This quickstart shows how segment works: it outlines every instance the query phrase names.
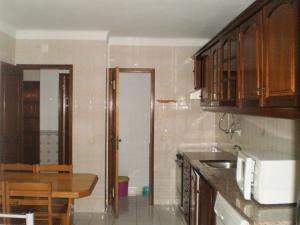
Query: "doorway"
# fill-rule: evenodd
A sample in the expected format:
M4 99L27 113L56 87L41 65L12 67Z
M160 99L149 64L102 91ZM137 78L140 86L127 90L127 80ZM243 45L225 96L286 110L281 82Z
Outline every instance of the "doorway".
M107 145L108 155L107 159L108 177L108 202L113 208L115 217L119 217L119 207L120 203L118 181L120 175L129 177L129 194L136 194L141 195L143 191L144 187L149 187L148 203L153 206L153 183L154 177L153 172L154 168L154 109L155 69L146 69L114 68L109 70L107 87L108 89L108 100L109 104L107 110L108 119L107 126Z
M23 145L23 150L24 154L23 163L30 164L72 164L72 112L71 108L72 102L72 66L66 65L20 65L23 72L22 84L23 88L22 92L22 107Z
M51 164L66 163L62 153L64 152L68 152L68 145L66 145L66 140L68 137L65 133L66 127L68 127L67 113L68 109L67 103L69 98L68 85L69 87L69 70L43 69L36 70L23 69L23 137L24 163L29 164Z
M67 71L67 76L64 74L58 75L62 78L59 81L59 101L58 109L59 115L56 116L59 118L58 124L59 136L57 145L59 145L59 154L58 161L62 164L72 164L72 85L73 65L16 65L0 62L0 83L1 87L0 96L0 163L26 163L31 164L36 163L40 163L40 121L41 91L42 87L40 82L35 75L24 78L24 70L38 71L43 70L60 70Z

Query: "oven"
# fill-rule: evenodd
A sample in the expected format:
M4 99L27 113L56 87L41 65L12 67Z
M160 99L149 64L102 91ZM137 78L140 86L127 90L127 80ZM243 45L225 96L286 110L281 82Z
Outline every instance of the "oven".
M200 188L200 176L196 170L192 168L191 173L191 188L190 207L190 215L189 224L192 225L198 225L199 223L199 216L200 204L199 200Z
M178 201L178 205L180 209L181 210L182 210L183 202L183 158L182 154L178 153L177 155L176 153L176 161L175 159L176 165L176 193Z

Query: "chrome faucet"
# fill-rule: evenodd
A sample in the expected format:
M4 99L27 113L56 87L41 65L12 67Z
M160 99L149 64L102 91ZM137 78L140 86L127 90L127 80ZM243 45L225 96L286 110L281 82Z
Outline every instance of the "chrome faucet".
M242 150L241 146L237 145L235 145L231 148L234 150L241 151Z

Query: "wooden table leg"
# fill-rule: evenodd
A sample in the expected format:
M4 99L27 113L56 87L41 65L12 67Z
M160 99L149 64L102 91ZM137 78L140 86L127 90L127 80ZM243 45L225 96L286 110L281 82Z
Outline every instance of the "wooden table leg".
M74 209L74 199L70 199L72 198L68 199L67 215L66 221L66 225L73 225Z

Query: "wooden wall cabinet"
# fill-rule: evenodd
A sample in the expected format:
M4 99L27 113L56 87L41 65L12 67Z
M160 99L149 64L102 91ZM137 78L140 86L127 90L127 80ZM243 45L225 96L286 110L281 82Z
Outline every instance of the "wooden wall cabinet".
M263 8L263 28L264 46L263 50L264 54L264 61L263 98L262 106L266 106L295 107L299 106L299 78L296 76L298 73L299 60L296 61L299 48L299 36L297 33L299 30L299 20L298 15L299 11L297 0L277 0L271 2Z
M299 28L300 22L299 18L300 4L298 0L262 0L255 2L226 27L214 38L194 55L208 55L208 59L209 69L205 71L203 87L200 87L203 92L202 100L203 106L214 106L204 108L210 111L221 111L269 116L293 118L300 118L300 95L299 54L300 50L299 35L300 30ZM215 43L221 43L217 49Z
M194 61L194 89L197 90L201 88L202 88L203 84L202 86L202 78L203 74L201 73L203 73L202 64L201 56L197 56Z
M240 45L240 55L239 59L240 65L240 88L239 105L242 107L254 106L258 107L260 104L260 98L262 90L261 83L261 69L262 65L261 36L262 32L261 28L262 20L262 16L261 11L255 15L242 24L239 29Z

